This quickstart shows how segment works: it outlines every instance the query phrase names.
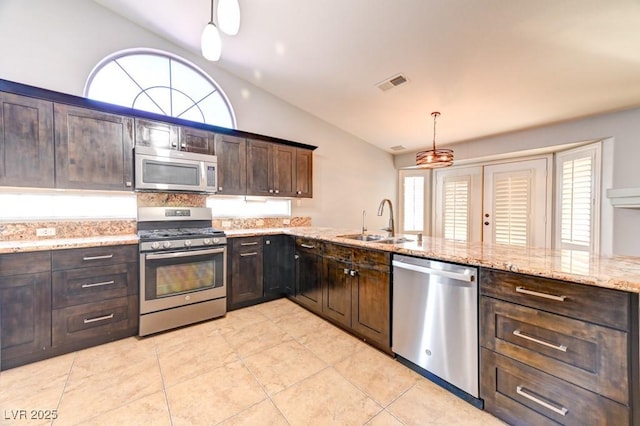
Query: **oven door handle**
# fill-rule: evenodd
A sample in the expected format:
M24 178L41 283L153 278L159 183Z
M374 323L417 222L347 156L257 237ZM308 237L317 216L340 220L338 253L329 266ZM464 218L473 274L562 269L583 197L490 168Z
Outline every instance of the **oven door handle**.
M218 249L196 250L192 251L176 252L167 253L151 254L146 254L145 258L149 260L164 259L175 258L196 256L200 255L215 254L224 253L227 248L216 248Z

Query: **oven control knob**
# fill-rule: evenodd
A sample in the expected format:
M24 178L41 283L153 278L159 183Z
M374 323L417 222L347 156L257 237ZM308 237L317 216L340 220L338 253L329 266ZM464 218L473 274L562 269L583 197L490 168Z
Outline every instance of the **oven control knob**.
M191 247L192 245L192 241L190 240L185 240L184 242L184 246L187 247Z
M203 241L204 244L207 245L212 244L211 240L207 238L206 237Z
M160 247L160 243L158 242L154 242L151 244L151 248L154 249L158 249Z
M221 241L220 240L219 238L213 238L213 243L217 244Z
M171 243L170 241L166 241L162 243L164 249L165 248L169 248L171 247Z

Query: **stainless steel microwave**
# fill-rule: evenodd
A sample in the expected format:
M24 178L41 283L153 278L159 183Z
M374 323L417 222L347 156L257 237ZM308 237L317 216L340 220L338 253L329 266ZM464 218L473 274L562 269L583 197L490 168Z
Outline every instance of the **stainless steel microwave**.
M161 149L142 146L135 146L134 157L135 190L146 191L171 191L184 192L215 193L217 189L217 156L173 150Z

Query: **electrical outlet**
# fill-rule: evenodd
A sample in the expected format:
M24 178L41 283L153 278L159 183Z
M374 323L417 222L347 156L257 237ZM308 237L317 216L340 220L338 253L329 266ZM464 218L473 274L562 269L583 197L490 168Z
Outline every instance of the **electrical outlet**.
M40 236L38 237L45 236L55 236L56 234L56 228L37 228L36 231L36 236Z
M231 221L222 221L221 224L223 228L227 228L231 227Z
M290 225L291 222L290 219L283 219L283 225Z

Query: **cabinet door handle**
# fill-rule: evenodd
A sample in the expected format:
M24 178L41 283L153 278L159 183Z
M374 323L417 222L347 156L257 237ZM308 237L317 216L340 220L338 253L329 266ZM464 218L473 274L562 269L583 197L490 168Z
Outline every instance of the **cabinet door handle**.
M242 243L239 245L244 246L251 246L256 245L259 243L257 242L251 242L247 243Z
M351 277L355 277L357 275L358 271L354 270L350 270L350 273L349 273Z
M348 275L350 271L348 268L344 268L343 272L344 272L345 275Z
M566 416L568 409L564 407L560 406L560 409L551 403L547 402L542 399L532 395L526 392L525 391L523 386L516 386L516 392L520 395L548 409L554 412L563 416Z
M83 288L88 288L102 286L114 284L116 282L113 280L109 281L101 282L86 284L84 284L80 287Z
M249 253L241 253L240 255L241 257L254 256L258 254L257 252L251 252Z
M111 319L114 317L114 313L111 313L111 314L99 317L92 318L88 319L84 319L84 324L86 324Z
M94 256L84 256L83 259L85 261L98 260L105 259L109 259L113 258L113 254L108 254L110 255Z
M521 286L517 286L515 290L516 292L534 296L540 297L557 301L564 302L567 298L567 296L560 296L544 293L526 289L526 288Z
M295 256L294 254L294 259L297 260L301 257L300 256L296 254Z
M279 190L276 189L274 192L276 193L274 194L279 194Z
M517 336L526 340L528 340L547 347L552 348L559 351L567 352L567 345L557 345L528 335L523 333L519 329L513 330L513 335Z
M315 245L301 244L301 247L309 249L314 249L315 247Z

